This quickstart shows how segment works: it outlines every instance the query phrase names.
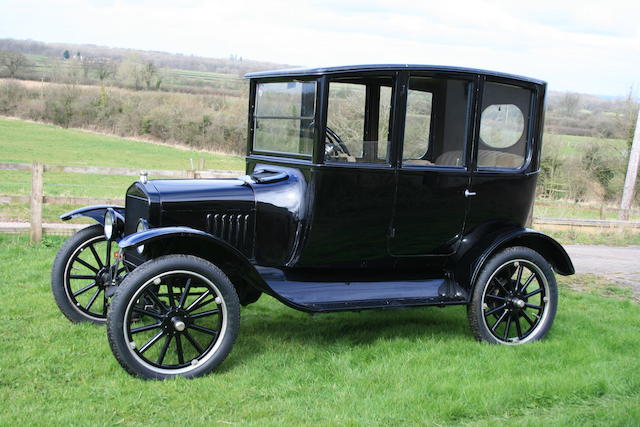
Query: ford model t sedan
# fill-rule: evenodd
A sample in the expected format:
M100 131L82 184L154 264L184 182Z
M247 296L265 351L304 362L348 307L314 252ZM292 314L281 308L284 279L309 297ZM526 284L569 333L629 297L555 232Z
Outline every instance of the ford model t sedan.
M544 338L553 323L559 298L554 273L573 275L573 264L559 242L527 227L531 214L539 169L546 83L534 79L480 70L434 66L382 65L275 71L250 74L246 175L231 179L147 180L144 175L127 189L125 206L92 206L67 213L61 219L87 215L98 222L71 237L60 250L53 267L52 286L57 305L70 320L106 323L109 342L117 361L131 374L145 378L194 377L209 373L221 364L231 350L240 326L240 307L255 302L264 292L294 309L311 313L466 304L471 331L478 340L499 344L522 344Z

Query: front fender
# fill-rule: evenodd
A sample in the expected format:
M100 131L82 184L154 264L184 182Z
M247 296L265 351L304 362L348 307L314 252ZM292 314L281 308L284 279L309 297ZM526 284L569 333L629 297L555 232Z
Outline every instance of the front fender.
M154 241L166 238L187 237L193 237L203 239L208 239L212 240L217 244L225 245L228 249L237 251L237 250L225 242L210 234L199 230L188 227L162 227L160 228L154 228L132 234L122 239L119 243L120 248L124 249L132 247L136 247L144 244L151 243Z
M230 279L238 292L241 304L247 304L256 301L261 292L269 288L248 258L237 249L221 239L206 232L188 227L161 227L147 230L129 235L119 241L119 248L124 249L131 249L145 244L145 252L153 257L172 254L185 254L197 256L211 262L221 269Z
M514 246L523 246L533 249L546 259L552 266L555 272L562 275L571 275L576 272L569 256L560 243L554 239L540 232L526 228L514 227L514 228L498 230L481 238L470 239L465 248L464 242L458 253L462 253L455 262L455 274L459 283L465 283L471 289L483 266L492 255L504 248Z
M125 213L125 208L121 206L109 205L92 205L73 210L66 213L60 216L60 220L67 221L82 216L91 218L102 225L104 225L104 217L106 210L110 208L112 209L123 218Z

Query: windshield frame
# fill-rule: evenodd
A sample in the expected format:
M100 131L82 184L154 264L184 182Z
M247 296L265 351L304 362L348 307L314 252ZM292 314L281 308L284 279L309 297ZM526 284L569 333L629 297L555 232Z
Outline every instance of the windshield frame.
M275 157L296 159L311 162L315 157L316 149L318 142L320 128L319 124L321 106L320 93L321 86L318 76L310 76L306 77L288 77L257 79L251 79L250 84L249 109L248 121L249 131L247 137L247 155L262 155ZM315 93L314 114L304 118L307 120L313 117L313 134L310 154L260 149L254 148L255 138L256 123L258 119L268 119L272 117L268 116L261 117L256 115L257 97L257 89L259 84L278 83L307 83L311 82L315 83ZM282 119L288 119L283 116Z

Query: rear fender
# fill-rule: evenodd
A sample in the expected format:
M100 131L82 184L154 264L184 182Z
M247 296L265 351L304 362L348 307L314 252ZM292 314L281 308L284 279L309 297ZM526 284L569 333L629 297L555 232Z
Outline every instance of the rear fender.
M88 217L94 220L100 224L104 226L104 216L106 211L110 208L114 210L117 214L121 216L123 221L124 221L125 208L121 206L109 205L93 205L84 207L74 210L68 212L60 216L63 221L67 221L79 217Z
M474 245L467 248L462 247L462 254L455 262L454 268L456 280L471 290L482 268L490 257L506 247L521 246L530 248L536 251L550 263L556 273L563 275L571 275L576 272L569 256L560 243L545 234L531 229L515 227L507 230L501 230L476 241Z
M144 245L143 257L154 258L164 255L177 254L193 255L209 261L221 269L229 278L236 288L241 304L246 305L255 301L259 298L261 291L266 290L268 287L249 259L235 248L217 237L206 232L188 227L160 227L132 234L120 240L119 247L124 250L131 249Z

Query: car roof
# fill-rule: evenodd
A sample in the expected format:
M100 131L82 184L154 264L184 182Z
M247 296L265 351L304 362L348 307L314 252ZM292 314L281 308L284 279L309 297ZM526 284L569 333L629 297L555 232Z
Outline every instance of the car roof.
M516 80L541 85L546 85L545 81L524 76L487 70L459 67L432 65L404 64L364 64L362 65L336 66L311 68L300 68L276 70L248 73L243 77L253 79L314 76L363 72L374 71L413 71L444 72L472 74Z

